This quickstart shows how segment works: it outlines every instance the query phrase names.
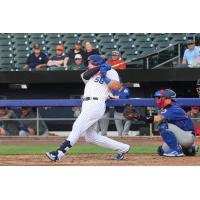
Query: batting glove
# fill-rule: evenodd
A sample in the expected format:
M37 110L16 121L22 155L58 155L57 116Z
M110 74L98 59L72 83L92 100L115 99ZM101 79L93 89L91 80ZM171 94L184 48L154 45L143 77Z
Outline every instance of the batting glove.
M107 71L111 70L111 65L106 63L104 64L103 65L102 63L101 68L103 68Z

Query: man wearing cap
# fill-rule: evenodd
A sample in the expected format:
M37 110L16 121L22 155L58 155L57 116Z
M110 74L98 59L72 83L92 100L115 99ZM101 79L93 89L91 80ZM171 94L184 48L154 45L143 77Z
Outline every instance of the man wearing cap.
M65 54L64 53L64 46L62 45L57 45L55 51L56 49L56 55L51 58L51 60L49 60L47 64L50 70L54 71L57 70L63 70L67 69L67 58Z
M200 48L195 45L195 41L193 40L188 40L187 43L187 49L185 50L182 62L182 64L188 64L189 67L193 67L199 62L200 56Z
M126 69L126 64L123 62L125 61L120 58L120 52L115 50L116 51L112 51L112 60L108 61L108 64L112 65L112 66L117 64L119 65L115 67L115 70L121 70Z
M26 62L24 66L24 70L33 69L39 70L43 68L46 68L47 66L48 59L47 55L42 52L40 46L40 44L39 43L35 43L33 49L33 53L28 57Z
M81 41L77 41L74 45L74 48L69 50L67 54L67 65L69 66L75 63L74 61L75 57L76 54L80 54L84 60L84 58L85 52L83 51Z
M69 66L69 70L84 70L85 68L85 64L84 66L82 55L80 54L76 54L74 59L74 63Z
M36 120L27 120L30 119L35 119L37 116L36 112L34 112L32 108L24 107L22 107L20 111L21 111L20 119L21 124L19 128L19 136L25 136L36 135L37 133L37 124ZM48 128L46 124L43 120L39 120L39 135L46 136L48 135ZM40 116L39 114L39 118L41 118Z
M9 109L6 107L0 107L0 131L0 136L14 135L18 135L19 127L20 123L18 121L14 120L15 121L10 120L6 120L5 119L16 119L17 117L14 111ZM4 120L1 120L2 119L4 119Z
M190 111L187 112L187 114L191 119L194 126L196 135L200 135L200 114L199 107L197 106L192 106Z

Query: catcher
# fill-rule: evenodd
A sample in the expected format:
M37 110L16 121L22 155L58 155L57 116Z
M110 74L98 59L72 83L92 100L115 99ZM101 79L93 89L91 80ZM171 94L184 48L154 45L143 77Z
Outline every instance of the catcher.
M150 123L157 123L159 132L164 142L161 146L159 146L157 151L160 156L174 157L178 157L186 155L187 156L195 156L198 151L198 147L193 145L194 144L195 136L193 125L191 120L186 114L184 110L178 106L174 104L176 100L176 93L169 89L160 90L156 91L154 95L156 104L160 110L160 114L156 115L152 117L147 117L141 116L135 112L134 108L129 107L131 106L126 106L124 113L125 117L129 119L137 119L144 120Z

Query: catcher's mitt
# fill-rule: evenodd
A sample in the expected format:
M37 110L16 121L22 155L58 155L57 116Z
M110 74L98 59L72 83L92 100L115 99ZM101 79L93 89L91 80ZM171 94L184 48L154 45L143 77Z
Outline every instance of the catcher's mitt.
M124 113L123 113L125 118L129 120L138 119L139 117L139 115L136 110L132 105L128 104L126 104L124 109Z

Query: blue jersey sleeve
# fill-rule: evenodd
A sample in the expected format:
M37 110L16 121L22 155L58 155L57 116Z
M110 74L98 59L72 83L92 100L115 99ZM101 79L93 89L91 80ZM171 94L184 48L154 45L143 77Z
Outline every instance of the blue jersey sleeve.
M187 118L187 116L183 109L179 107L173 107L172 105L172 107L165 109L160 113L169 121L174 121L181 120Z
M119 98L122 99L126 99L130 97L130 92L128 88L126 87L124 88L123 89L119 94Z

